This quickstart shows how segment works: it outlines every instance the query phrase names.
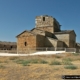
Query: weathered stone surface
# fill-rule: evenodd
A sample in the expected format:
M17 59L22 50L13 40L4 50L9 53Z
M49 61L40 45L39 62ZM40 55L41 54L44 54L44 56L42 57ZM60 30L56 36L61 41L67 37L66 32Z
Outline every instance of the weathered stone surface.
M42 30L47 31L52 33L60 31L60 25L56 19L50 16L49 16L43 15L45 16L37 16L35 20L36 24L36 28L38 28Z
M59 40L60 40L64 42L64 47L75 48L76 44L76 36L73 32L72 30L72 32L65 34L66 33L62 34L55 34L56 38Z
M32 51L38 49L36 48L45 47L54 47L54 48L58 47L61 48L59 47L64 48L62 47L66 48L64 47L74 48L76 44L76 35L74 31L72 30L66 31L68 30L62 31L61 32L60 25L56 19L50 16L45 15L43 16L37 16L35 20L36 24L36 28L33 28L33 29L29 31L25 31L18 35L17 38L17 49L19 53L20 51L26 53L24 52L28 53L28 51Z
M36 36L29 36L31 37L27 37L19 38L17 42L17 45L18 53L19 51L24 52L30 49L32 49L36 47ZM25 44L26 41L26 46Z
M63 41L65 43L65 47L69 47L69 34L55 34L56 38L59 40Z
M57 44L58 40L48 37L46 37L45 44L46 47L57 47Z

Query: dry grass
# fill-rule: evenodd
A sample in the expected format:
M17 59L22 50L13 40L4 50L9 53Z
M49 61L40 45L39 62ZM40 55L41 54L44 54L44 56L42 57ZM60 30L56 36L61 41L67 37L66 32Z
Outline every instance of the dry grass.
M80 55L78 54L74 55L76 54L72 54L66 53L68 54L62 53L64 54L51 55L47 56L41 55L43 56L37 56L21 57L0 57L0 80L63 80L61 79L62 75L76 75L80 74ZM52 65L49 64L52 63Z

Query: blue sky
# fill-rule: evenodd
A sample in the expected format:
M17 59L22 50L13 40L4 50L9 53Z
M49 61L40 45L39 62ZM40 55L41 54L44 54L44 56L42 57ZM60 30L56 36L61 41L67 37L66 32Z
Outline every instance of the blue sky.
M25 30L29 30L35 27L35 17L41 15L48 15L52 16L57 19L60 24L62 25L61 29L64 30L75 30L76 36L77 34L76 41L79 42L80 42L80 0L0 0L0 41L10 41L12 42L17 41L16 36L20 33Z

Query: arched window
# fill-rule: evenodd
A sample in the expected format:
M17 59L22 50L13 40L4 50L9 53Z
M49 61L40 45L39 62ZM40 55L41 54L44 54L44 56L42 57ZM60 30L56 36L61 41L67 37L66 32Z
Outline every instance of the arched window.
M25 47L27 44L27 42L24 42Z

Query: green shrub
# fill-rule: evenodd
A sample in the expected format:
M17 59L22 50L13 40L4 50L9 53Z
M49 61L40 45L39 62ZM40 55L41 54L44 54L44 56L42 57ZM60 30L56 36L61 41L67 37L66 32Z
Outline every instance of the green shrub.
M63 68L68 69L73 69L71 70L77 69L77 67L73 65L68 65Z
M32 63L39 63L39 60L37 59L33 59L29 61Z
M63 61L72 61L72 59L70 58L64 58Z
M62 63L65 65L72 65L71 61L73 60L70 58L66 58L62 60Z
M24 66L28 66L30 62L31 61L23 61L20 63Z
M18 64L20 64L24 61L20 59L13 61L17 63Z
M40 63L45 64L49 63L48 62L44 60L41 60Z
M61 62L65 65L73 65L71 62L67 61L66 61Z
M61 62L55 60L51 62L50 65L61 65Z
M30 61L28 60L19 60L21 59L14 61L18 64L23 64L21 65L25 66L29 65Z
M44 64L49 63L47 61L39 59L34 59L26 60L22 60L18 59L18 60L13 61L17 63L17 64L21 64L25 66L30 63L34 63L35 64L40 63Z

